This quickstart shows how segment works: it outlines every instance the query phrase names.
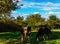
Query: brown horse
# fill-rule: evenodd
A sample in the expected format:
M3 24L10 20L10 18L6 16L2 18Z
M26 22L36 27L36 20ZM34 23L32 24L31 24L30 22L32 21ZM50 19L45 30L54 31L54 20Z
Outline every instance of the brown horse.
M26 40L26 37L28 37L28 40L27 41L30 42L30 39L31 27L27 26L23 26L25 27L22 27L21 32L21 41L24 43Z

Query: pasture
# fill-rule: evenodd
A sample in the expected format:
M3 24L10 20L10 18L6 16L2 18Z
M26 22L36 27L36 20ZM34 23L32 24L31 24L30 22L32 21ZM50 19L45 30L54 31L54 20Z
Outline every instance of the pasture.
M57 30L52 30L52 35L49 36L49 40L44 41L42 40L38 41L40 42L36 42L36 31L33 31L31 32L30 41L31 39L30 44L60 44L60 30L55 29ZM21 44L20 37L20 32L1 32L0 35L0 44ZM29 43L24 43L27 44ZM26 40L27 42L27 39Z

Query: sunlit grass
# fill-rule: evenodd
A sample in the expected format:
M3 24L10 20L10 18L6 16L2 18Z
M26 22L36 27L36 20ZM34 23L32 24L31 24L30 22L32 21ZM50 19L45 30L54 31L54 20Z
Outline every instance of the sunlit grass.
M60 29L55 29L51 31L57 32L60 32Z
M36 30L31 32L31 36L30 37L31 40L30 44L60 44L60 30L59 30L55 29L57 30L52 30L53 34L52 32L52 35L50 35L49 40L43 41L44 40L37 42L36 41L36 33L37 31ZM20 44L21 40L20 42L20 32L1 32L0 35L0 44Z

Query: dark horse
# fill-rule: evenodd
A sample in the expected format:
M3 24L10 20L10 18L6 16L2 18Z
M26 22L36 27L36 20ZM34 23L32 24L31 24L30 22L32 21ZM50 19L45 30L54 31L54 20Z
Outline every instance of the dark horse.
M39 41L39 37L43 37L44 41L45 39L44 35L46 35L48 40L48 37L51 33L50 27L49 29L47 25L42 26L44 25L40 26L36 36L37 41Z
M31 30L31 26L28 26L27 29L27 33L28 41L26 42L30 42L30 38Z
M30 38L31 28L30 26L25 26L21 28L21 40L22 42L26 41L26 37L28 37L28 42L30 42Z

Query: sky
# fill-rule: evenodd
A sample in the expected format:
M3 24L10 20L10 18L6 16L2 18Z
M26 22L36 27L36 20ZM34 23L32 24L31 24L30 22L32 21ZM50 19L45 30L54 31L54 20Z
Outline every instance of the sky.
M20 6L18 5L22 4L24 5L20 7L14 11L11 12L11 15L15 17L19 16L23 16L25 18L29 15L33 14L37 14L37 13L41 15L41 17L47 18L51 15L56 15L59 19L60 15L60 0L19 0L20 2L19 1L17 5Z

